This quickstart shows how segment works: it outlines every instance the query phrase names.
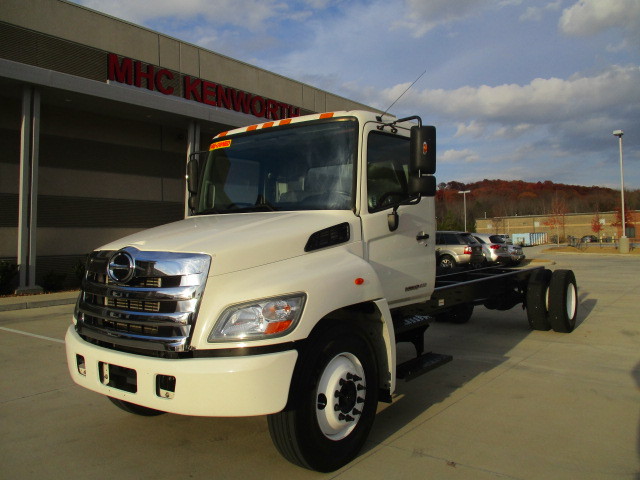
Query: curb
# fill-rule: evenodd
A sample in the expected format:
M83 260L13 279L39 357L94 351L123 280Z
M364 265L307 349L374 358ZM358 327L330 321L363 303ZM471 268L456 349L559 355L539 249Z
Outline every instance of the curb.
M65 295L57 294L31 295L20 297L7 297L3 299L0 299L0 312L20 310L54 306L75 304L79 293L79 290ZM48 298L41 298L43 297L50 297Z

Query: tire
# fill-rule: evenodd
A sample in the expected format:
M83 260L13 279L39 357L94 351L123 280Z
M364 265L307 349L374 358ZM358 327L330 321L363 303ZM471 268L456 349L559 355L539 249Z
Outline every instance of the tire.
M575 327L578 308L578 299L576 279L572 270L555 270L552 275L549 287L549 322L554 331L562 333L571 333Z
M443 254L439 259L438 262L438 266L443 269L450 270L451 270L457 266L455 259L451 256L447 254Z
M143 416L156 416L164 414L165 412L142 406L125 401L113 398L114 397L107 397L111 402L119 408L129 413L138 415Z
M295 398L290 399L291 406L287 410L267 416L271 438L278 451L289 461L304 468L325 472L333 471L345 465L357 456L367 437L374 421L378 400L378 378L376 362L373 351L365 336L360 330L343 326L334 326L317 336L299 359L291 386Z
M548 304L549 285L552 277L552 272L547 269L541 269L533 272L528 281L526 295L526 310L528 322L532 330L547 331L551 329L551 325L549 321Z

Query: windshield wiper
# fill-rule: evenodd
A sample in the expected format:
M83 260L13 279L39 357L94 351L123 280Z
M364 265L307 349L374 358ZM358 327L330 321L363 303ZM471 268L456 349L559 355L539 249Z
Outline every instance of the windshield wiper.
M228 210L222 213L252 212L262 212L277 211L276 207L266 203L262 203L264 204L259 204L250 206L246 206L235 208L231 210Z
M197 215L220 214L245 213L254 212L277 211L277 208L267 202L256 204L230 204L223 208L209 208L196 213Z

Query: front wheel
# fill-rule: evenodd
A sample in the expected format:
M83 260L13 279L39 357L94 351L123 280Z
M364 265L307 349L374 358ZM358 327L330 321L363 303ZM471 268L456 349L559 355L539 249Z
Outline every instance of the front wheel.
M365 441L372 426L377 406L378 390L377 368L373 351L364 334L357 329L344 326L338 326L326 330L315 338L299 360L291 387L299 392L289 409L268 416L269 431L276 448L289 461L302 467L323 472L333 471L345 465L357 455Z

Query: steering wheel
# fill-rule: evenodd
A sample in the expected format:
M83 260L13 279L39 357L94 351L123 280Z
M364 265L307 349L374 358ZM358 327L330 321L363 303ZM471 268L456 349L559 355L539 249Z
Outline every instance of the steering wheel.
M387 200L389 200L391 196L398 196L402 197L406 196L406 193L402 191L389 191L391 192L386 192L379 197L376 207L380 207L384 205L385 203L389 204L394 202L387 202Z

